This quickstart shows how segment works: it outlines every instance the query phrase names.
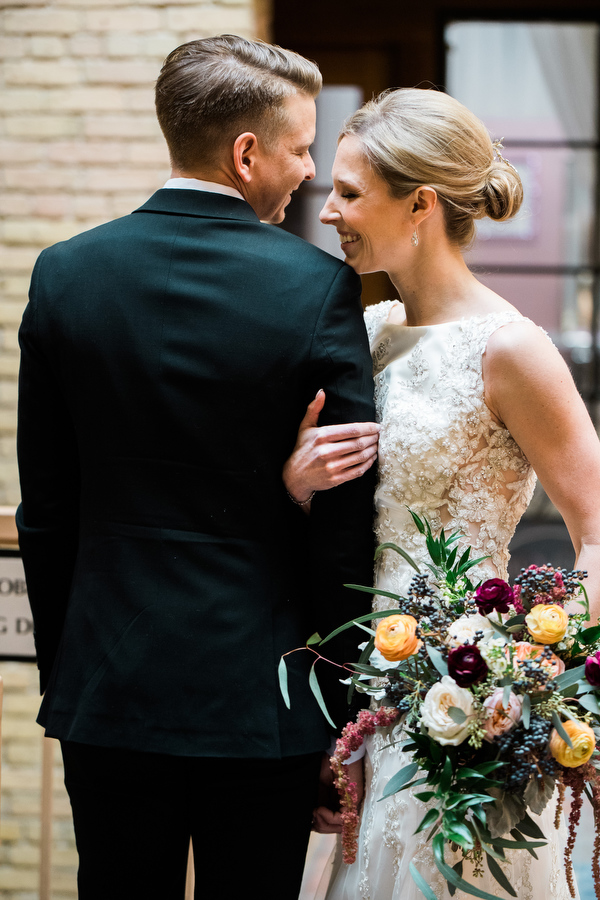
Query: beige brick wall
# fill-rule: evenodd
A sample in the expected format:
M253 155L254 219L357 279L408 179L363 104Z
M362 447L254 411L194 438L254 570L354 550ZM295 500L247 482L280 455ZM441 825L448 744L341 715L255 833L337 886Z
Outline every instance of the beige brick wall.
M270 0L142 0L136 3L123 0L0 0L0 505L15 506L19 500L15 439L18 356L17 334L34 262L42 248L137 208L169 175L167 151L154 116L153 85L165 55L184 41L221 32L268 38ZM0 805L0 896L5 900L33 900L39 896L41 731L34 721L39 703L36 666L29 662L0 662L4 686L3 736ZM51 883L53 900L74 900L76 859L68 801L62 783L62 769L57 749L54 780L54 816Z

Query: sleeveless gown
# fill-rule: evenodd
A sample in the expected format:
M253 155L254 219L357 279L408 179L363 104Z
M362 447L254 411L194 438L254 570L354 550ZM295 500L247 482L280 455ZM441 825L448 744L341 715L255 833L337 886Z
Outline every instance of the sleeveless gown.
M520 518L531 499L536 479L532 468L506 429L495 422L484 400L482 358L489 337L501 326L524 319L511 311L434 325L413 327L387 322L392 300L367 308L365 316L373 355L377 414L382 427L379 448L379 483L376 495L376 542L393 541L408 551L418 563L427 559L423 537L417 532L407 507L429 520L434 530L460 531L473 548L472 557L490 556L473 571L473 578L507 577L508 545ZM338 840L326 900L424 900L408 869L412 859L440 900L451 900L446 883L436 868L430 844L414 832L428 807L405 790L379 803L385 784L396 771L412 760L398 748L382 749L393 736L388 730L365 740L365 792L356 862L343 864ZM562 863L564 824L558 833L554 827L555 803L551 801L537 820L549 844L537 850L538 862L525 851L507 852L510 862L502 865L520 900L570 900ZM398 553L386 551L376 569L375 586L402 594L407 590L414 572ZM484 876L474 878L470 864L465 860L462 876L487 892L506 899L507 895L488 871L484 861ZM394 601L376 595L373 609L393 607ZM446 862L452 865L461 857L446 848ZM453 900L462 900L470 896L457 889Z

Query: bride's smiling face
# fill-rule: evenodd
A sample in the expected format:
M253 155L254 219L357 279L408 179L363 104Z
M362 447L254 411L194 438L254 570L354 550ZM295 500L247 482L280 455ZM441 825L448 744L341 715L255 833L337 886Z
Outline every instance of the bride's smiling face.
M414 227L411 223L412 197L400 199L392 197L385 182L373 171L363 153L358 138L348 134L339 143L332 171L333 188L320 214L320 221L335 227L339 235L346 262L360 274L381 271L389 272L401 265L404 254L408 255L411 249L410 238Z

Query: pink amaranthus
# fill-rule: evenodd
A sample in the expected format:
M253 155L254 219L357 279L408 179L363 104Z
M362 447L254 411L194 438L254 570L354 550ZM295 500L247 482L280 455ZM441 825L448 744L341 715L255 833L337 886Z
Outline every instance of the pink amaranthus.
M344 764L353 752L359 749L363 742L365 736L374 734L376 727L385 727L390 725L397 719L399 712L394 708L380 707L376 714L364 709L359 714L356 721L346 725L336 743L336 749L330 761L331 767L334 774L334 783L340 796L342 823L342 846L344 863L350 864L355 861L357 849L357 831L359 822L357 786L355 782L350 782Z

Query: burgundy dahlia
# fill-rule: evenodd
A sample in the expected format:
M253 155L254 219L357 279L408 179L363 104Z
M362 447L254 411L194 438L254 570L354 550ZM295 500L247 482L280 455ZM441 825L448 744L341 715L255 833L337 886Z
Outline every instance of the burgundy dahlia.
M486 675L488 671L487 665L476 645L466 644L453 649L449 651L448 658L448 670L449 674L460 687L466 688L483 679Z
M513 591L509 584L504 580L497 578L493 578L484 582L476 589L475 596L475 601L481 614L486 615L494 611L505 613L509 611L509 606L513 599Z
M600 651L596 651L592 656L588 656L585 663L585 677L588 682L595 687L600 687Z

